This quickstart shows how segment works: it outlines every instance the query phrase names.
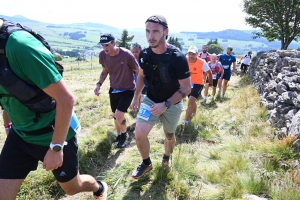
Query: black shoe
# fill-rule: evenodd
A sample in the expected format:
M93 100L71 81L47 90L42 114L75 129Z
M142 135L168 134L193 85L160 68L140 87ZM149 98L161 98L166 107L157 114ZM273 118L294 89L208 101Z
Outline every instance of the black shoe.
M115 140L114 142L116 143L119 142L119 141L121 137L121 135L118 135Z
M126 147L128 140L129 136L127 132L124 133L123 132L120 136L120 139L117 145L115 146L118 148L122 148Z
M139 165L136 170L134 170L132 174L132 178L137 179L141 178L143 175L151 170L152 170L153 166L152 163L149 165L147 165L142 162L143 163Z

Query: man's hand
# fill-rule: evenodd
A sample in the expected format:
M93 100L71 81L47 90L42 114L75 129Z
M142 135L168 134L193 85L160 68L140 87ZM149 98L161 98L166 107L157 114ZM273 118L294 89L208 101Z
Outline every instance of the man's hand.
M50 148L49 149L46 154L44 158L43 164L43 168L47 171L52 170L50 171L57 169L57 168L62 166L63 162L63 151L57 152L52 151Z
M100 92L100 85L97 84L95 89L94 90L94 94L98 96L99 96Z
M139 109L139 98L138 97L134 97L131 104L131 109L134 111L138 111Z
M150 113L156 116L159 116L168 109L167 108L165 105L165 102L161 102L163 103L157 103L151 106L149 112L150 110Z

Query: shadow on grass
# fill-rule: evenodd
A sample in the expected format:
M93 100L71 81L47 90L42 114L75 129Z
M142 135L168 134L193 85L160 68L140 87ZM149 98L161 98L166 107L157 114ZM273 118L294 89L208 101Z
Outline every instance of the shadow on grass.
M155 166L153 170L149 172L139 179L135 181L132 182L129 186L128 191L125 196L123 196L122 200L131 200L135 199L144 200L161 200L166 199L165 195L167 190L170 183L169 175L170 171L170 168L168 168L164 167L159 165ZM151 175L155 175L154 176L153 180L151 180ZM151 182L150 186L149 182Z

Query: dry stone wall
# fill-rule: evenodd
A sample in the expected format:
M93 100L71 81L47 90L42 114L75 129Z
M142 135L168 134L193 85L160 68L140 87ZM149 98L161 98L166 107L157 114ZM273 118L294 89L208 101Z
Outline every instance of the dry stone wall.
M266 52L260 52L253 58L248 71L248 74L254 85L261 97L261 105L266 106L269 115L268 122L278 129L280 134L293 136L295 135L300 136L300 62L300 52L295 50L273 50Z

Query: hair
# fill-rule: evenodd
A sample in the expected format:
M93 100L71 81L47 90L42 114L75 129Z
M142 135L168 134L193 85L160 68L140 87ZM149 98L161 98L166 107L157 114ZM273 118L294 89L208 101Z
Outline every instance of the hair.
M207 45L203 45L202 48L206 46L207 48L208 46Z
M142 50L141 45L137 43L133 43L135 44L132 44L132 48L138 47L140 51Z
M217 56L214 52L212 55L211 53L211 58L213 56L217 57Z

